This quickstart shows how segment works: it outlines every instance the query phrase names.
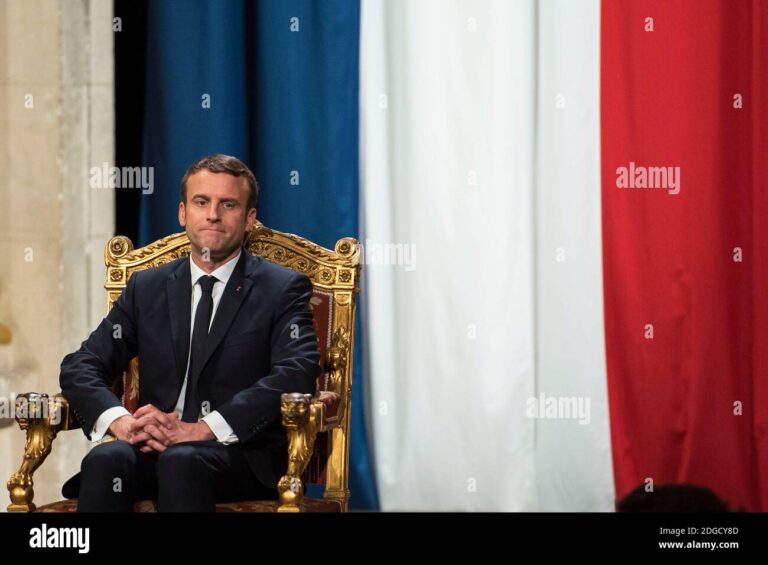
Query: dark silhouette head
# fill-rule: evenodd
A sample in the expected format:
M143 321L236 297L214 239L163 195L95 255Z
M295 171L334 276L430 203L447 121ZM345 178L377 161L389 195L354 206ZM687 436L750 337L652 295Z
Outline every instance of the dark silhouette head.
M687 484L670 484L655 487L651 492L646 491L645 485L641 485L617 502L616 508L618 512L702 512L706 513L717 512L729 512L728 505L708 488Z

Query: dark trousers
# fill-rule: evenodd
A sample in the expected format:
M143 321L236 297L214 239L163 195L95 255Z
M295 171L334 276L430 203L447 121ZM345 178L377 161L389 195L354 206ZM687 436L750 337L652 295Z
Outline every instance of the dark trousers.
M158 512L214 512L216 502L277 499L277 489L263 486L256 478L241 451L233 446L228 446L214 440L179 443L171 446L161 453L143 453L135 446L119 440L96 445L82 461L77 512L131 512L137 500L157 500Z

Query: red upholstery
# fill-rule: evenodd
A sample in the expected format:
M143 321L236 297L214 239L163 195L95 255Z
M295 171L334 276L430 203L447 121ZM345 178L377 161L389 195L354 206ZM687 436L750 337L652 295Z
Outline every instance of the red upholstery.
M334 315L334 301L333 292L315 287L310 304L312 308L314 320L314 327L318 337L321 362L324 366L327 352L330 347ZM302 477L303 483L325 484L326 478L325 467L328 455L328 446L327 433L320 433L316 439L312 457ZM327 373L323 370L318 378L317 391L326 391L328 384Z
M339 410L341 399L340 395L334 392L328 391L324 391L318 396L318 400L325 405L325 418L326 422L336 417Z

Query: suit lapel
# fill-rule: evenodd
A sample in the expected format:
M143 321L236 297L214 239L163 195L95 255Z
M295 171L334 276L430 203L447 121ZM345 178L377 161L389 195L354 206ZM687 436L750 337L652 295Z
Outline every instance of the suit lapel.
M177 371L178 387L182 385L187 366L190 342L192 293L191 284L190 257L186 258L174 272L168 280L166 286L167 299L169 307L170 324L172 334L174 358Z

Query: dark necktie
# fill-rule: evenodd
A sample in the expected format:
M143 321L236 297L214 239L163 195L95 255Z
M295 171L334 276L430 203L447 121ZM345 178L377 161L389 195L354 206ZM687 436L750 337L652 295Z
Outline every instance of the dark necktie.
M186 422L197 422L201 407L201 402L198 396L199 387L197 365L201 363L208 334L213 306L212 292L213 286L217 279L212 276L206 275L197 279L202 291L196 310L191 341L190 359L187 377L187 384L182 419Z

